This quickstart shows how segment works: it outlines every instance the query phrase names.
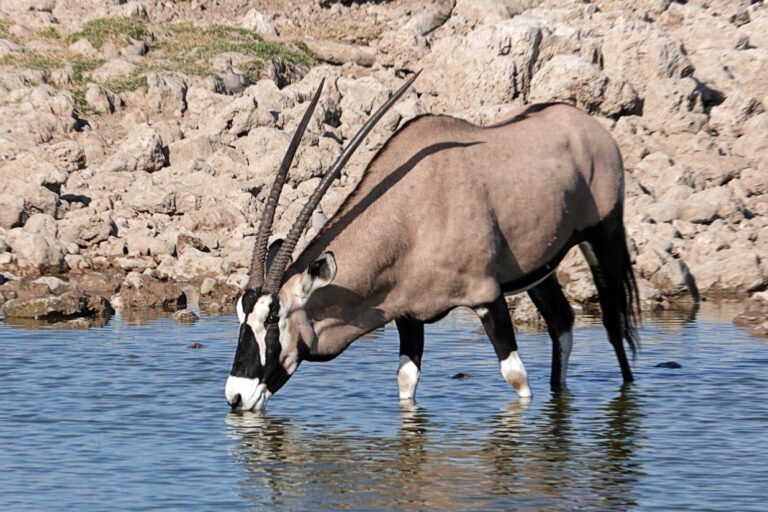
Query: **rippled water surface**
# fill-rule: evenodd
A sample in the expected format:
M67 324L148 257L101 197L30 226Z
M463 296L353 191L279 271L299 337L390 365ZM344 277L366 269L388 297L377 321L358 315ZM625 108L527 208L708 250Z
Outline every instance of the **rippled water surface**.
M550 344L546 334L520 334L518 338L535 398L523 405L500 375L493 351L473 315L460 311L429 327L417 406L400 406L397 397L396 373L398 344L396 329L391 325L352 345L343 355L330 363L305 363L270 403L267 414L230 414L222 392L236 345L237 321L234 317L204 317L194 325L179 325L166 318L139 324L115 317L106 327L87 331L31 330L0 324L0 507L4 510L225 510L236 509L335 510L767 510L768 501L768 341L750 337L726 321L701 312L693 322L681 317L645 321L642 350L634 366L637 383L623 389L616 361L601 325L577 327L569 376L570 394L554 397L548 392ZM667 360L681 363L681 370L653 367ZM460 372L473 376L462 381L450 377Z

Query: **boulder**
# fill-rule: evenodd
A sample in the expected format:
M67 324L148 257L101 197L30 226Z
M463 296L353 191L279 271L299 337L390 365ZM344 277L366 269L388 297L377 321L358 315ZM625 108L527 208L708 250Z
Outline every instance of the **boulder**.
M645 82L645 94L643 108L643 123L649 130L672 134L683 132L696 133L706 125L707 117L704 112L703 104L698 84L692 78L661 78Z
M185 309L181 310L175 312L172 316L173 320L178 323L192 323L197 322L198 318L197 314L190 310Z
M163 186L159 186L147 181L136 181L127 191L124 196L125 204L130 207L139 212L173 214L176 210L176 194L172 185Z
M199 168L200 164L216 151L218 145L216 140L204 135L177 140L169 145L169 163L176 170L182 172L194 169Z
M101 167L105 172L131 172L139 170L150 172L156 171L167 165L167 160L162 139L158 132L146 123L132 129L129 136L121 144L117 152L107 159Z
M31 233L36 233L44 236L49 239L55 239L58 234L58 230L57 221L51 216L47 214L39 213L38 214L34 214L29 217L24 224L24 231Z
M130 308L158 308L168 311L174 311L185 308L187 303L187 297L178 285L167 281L162 281L147 275L131 272L120 285L119 294L124 306Z
M10 193L0 193L0 228L8 229L17 227L23 224L25 216L25 212L24 209L25 203L23 198Z
M59 223L58 228L58 235L60 239L66 242L74 243L83 248L90 247L100 243L117 234L117 228L108 213L94 215L90 212L77 210L67 214Z
M21 228L15 228L8 231L7 242L17 258L17 265L28 273L46 274L63 272L68 269L62 252L53 241L39 234L26 232Z
M755 251L736 249L723 249L708 256L700 261L695 262L689 261L691 271L701 292L746 292L755 290L764 286L768 280L760 267L760 257Z
M577 55L556 55L544 64L532 78L528 101L532 103L541 102L564 102L573 104L590 113L601 113L607 116L615 116L640 113L640 101L631 85L624 79L611 79L595 64Z
M92 296L86 293L79 293L69 292L62 295L53 295L40 298L24 299L20 298L7 301L3 306L3 311L8 318L32 318L48 320L58 320L70 317L82 317L82 316L107 318L115 312L104 297L98 296Z
M251 9L239 20L239 26L252 31L262 36L276 36L278 33L270 18L255 9Z
M215 277L227 275L230 271L230 267L222 257L216 256L209 253L204 253L191 247L187 247L177 260L172 259L161 262L157 270L159 276L179 281L189 281L198 280L208 277Z
M85 99L88 104L99 113L114 113L115 107L120 105L121 101L118 96L108 90L99 84L93 83L89 83L86 88Z
M175 245L165 240L151 236L143 235L129 235L127 237L127 248L129 255L155 256L164 255L173 255L175 252Z
M147 106L154 111L168 113L180 118L187 108L186 94L187 96L187 86L185 82L178 78L162 75L151 72L146 74L148 89L146 96Z
M607 73L626 77L641 97L645 97L648 84L656 79L677 79L690 76L694 69L680 41L669 35L660 25L638 20L622 20L612 24L609 30L605 33L602 48L603 59Z
M685 263L680 259L670 259L659 268L651 277L651 281L662 294L668 297L679 297L683 295L689 296L694 300L698 300L698 291L694 279Z
M91 73L91 78L99 83L104 83L111 80L128 77L132 75L136 68L135 64L121 58L116 58L109 60Z

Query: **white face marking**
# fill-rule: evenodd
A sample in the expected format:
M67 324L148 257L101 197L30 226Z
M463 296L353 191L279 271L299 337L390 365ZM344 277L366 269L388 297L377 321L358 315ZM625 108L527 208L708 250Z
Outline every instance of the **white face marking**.
M527 377L527 373L517 351L513 351L505 360L501 361L500 366L501 372L506 381L516 390L521 398L530 398L532 394L528 385Z
M247 317L246 321L253 331L259 350L260 361L262 365L266 364L266 331L264 324L267 317L272 300L271 295L262 295L256 302L251 313Z
M559 337L560 346L561 372L560 381L563 387L565 386L568 363L573 343L572 331L568 331Z
M244 312L242 303L243 297L241 296L238 301L237 304L237 313L238 319L241 324L245 321L245 314Z
M414 398L420 375L420 371L416 365L408 355L400 355L399 361L398 376L399 396L401 400L410 400Z
M240 404L238 408L242 410L263 410L266 406L267 402L271 395L267 389L265 384L260 383L257 379L250 379L242 377L237 377L229 375L224 392L228 403L232 403L236 401L236 397L240 395Z

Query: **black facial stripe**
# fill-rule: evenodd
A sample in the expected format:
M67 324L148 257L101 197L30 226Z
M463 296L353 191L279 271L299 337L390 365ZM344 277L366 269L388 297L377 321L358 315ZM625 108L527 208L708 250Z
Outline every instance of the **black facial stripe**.
M243 311L246 316L252 312L255 305L260 295L260 290L255 290L249 289L245 291L245 292L242 298L242 305Z
M264 368L260 359L259 348L254 332L248 324L244 323L241 326L239 339L232 368L230 375L237 377L242 377L251 379L255 378L262 379L264 374Z
M282 346L280 342L280 331L277 322L268 322L266 325L266 334L265 338L266 346L266 359L265 374L266 378L265 383L269 391L274 394L289 378L288 373L280 362L280 355L282 350ZM273 312L272 307L270 309L270 316Z

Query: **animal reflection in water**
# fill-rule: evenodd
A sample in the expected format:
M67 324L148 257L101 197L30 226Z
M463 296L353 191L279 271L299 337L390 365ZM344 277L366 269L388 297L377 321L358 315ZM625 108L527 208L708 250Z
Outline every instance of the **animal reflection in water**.
M504 295L527 291L547 323L553 345L551 389L563 390L572 342L573 313L553 272L570 247L579 245L593 272L606 328L625 382L633 380L623 341L635 351L637 291L625 239L623 216L624 179L620 153L609 133L586 114L563 104L542 104L523 107L498 124L483 128L449 116L423 116L407 122L382 148L368 166L359 184L308 246L292 261L293 250L327 189L368 132L416 79L415 74L368 120L320 182L282 243L267 248L276 207L295 151L322 91L322 82L299 125L267 199L256 242L247 287L237 306L240 328L239 341L224 394L234 410L263 410L270 396L283 386L302 361L326 361L334 358L360 336L394 320L400 334L400 360L397 380L401 399L414 399L421 368L425 324L442 318L455 307L466 306L477 312L497 355L503 377L523 398L531 395Z
M574 502L589 510L629 510L635 506L635 484L642 475L635 457L641 440L642 405L629 388L588 414L574 410L574 398L565 391L540 404L513 402L499 412L468 425L437 418L414 403L400 403L400 428L390 435L365 435L334 431L334 426L273 417L262 413L248 414L229 413L226 420L239 444L232 450L235 458L246 470L241 488L247 500L292 509L307 509L320 502L327 508L418 510L429 509L508 509L510 502L525 510L571 509ZM575 422L588 422L589 428Z

